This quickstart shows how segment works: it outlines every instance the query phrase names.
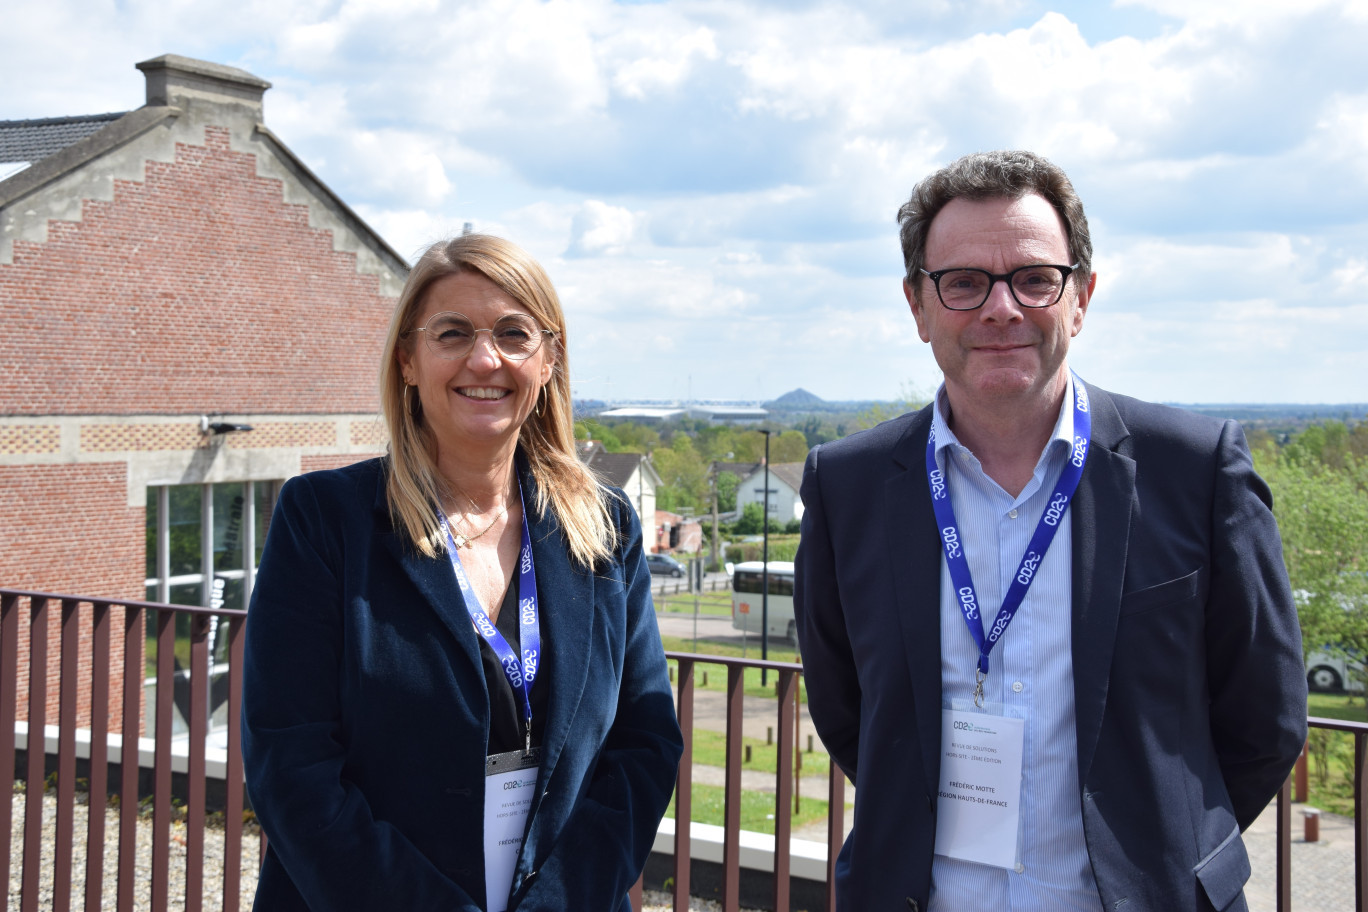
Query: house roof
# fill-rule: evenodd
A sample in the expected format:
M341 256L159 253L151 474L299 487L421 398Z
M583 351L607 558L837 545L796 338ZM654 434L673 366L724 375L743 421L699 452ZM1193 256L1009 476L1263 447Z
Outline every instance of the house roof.
M6 121L0 121L0 163L36 163L102 129L109 123L123 117L125 112L91 115Z
M605 483L622 488L632 477L638 466L643 466L655 484L659 484L660 479L649 459L639 453L612 453L607 451L601 442L592 440L579 444L577 448L581 459L589 469Z
M802 478L804 463L782 463L780 464L770 464L769 469L772 478L776 478L796 492L800 490ZM741 481L746 481L759 475L763 472L764 468L763 464L759 464L747 475L743 477Z
M770 466L771 475L780 479L795 491L800 491L804 464L805 463L790 463L774 464Z
M726 462L714 461L712 465L712 472L717 473L726 472L735 475L739 481L750 476L763 463L753 462Z

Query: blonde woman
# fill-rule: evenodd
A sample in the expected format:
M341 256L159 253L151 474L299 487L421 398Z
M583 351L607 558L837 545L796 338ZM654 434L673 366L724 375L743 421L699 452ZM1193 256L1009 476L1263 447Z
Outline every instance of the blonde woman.
M388 457L293 479L282 490L257 578L247 631L242 735L249 794L269 841L257 893L257 909L629 912L627 893L643 866L673 787L681 743L652 606L639 521L620 493L599 485L575 456L564 320L555 291L541 267L517 245L489 236L467 235L431 246L415 265L392 320L380 374L382 406L392 441Z

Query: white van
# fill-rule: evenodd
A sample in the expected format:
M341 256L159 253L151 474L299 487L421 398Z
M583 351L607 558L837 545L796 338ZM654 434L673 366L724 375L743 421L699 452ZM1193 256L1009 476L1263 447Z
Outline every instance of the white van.
M749 561L736 564L733 571L733 591L732 608L734 628L759 637L764 605L762 599L763 589L762 582L766 564L760 561ZM767 564L769 589L768 606L769 634L771 638L782 637L797 645L793 602L794 580L794 563L785 561L771 561Z
M1362 693L1364 689L1363 671L1365 666L1360 662L1346 659L1343 655L1321 651L1309 654L1306 665L1308 686L1311 692L1348 693Z

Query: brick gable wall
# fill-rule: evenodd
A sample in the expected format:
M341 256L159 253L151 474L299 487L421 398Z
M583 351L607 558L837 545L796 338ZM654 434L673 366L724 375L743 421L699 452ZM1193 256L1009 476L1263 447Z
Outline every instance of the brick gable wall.
M354 254L334 251L331 233L309 228L307 206L285 203L282 182L256 176L256 156L232 151L226 128L205 129L205 146L177 144L175 163L148 161L144 182L115 181L113 201L84 201L81 221L50 221L46 242L15 241L13 262L0 268L0 415L368 412L376 410L375 369L394 300L380 294L377 277L357 273Z
M354 462L384 450L384 432L377 422L376 367L395 298L382 294L378 277L357 272L356 255L335 250L333 233L309 227L309 206L288 203L283 181L259 176L257 156L232 150L227 127L208 126L202 144L176 143L174 162L146 160L143 181L114 180L112 200L84 199L78 221L48 220L45 241L14 240L12 262L0 264L0 587L112 598L144 598L146 512L139 502L140 484L185 483L203 465L237 464L255 479L283 477L291 463L304 471ZM47 722L56 722L61 606L49 605ZM112 626L111 731L120 731L123 614L117 611ZM78 726L90 720L89 606L82 606ZM200 413L247 419L257 430L210 441L198 431ZM27 716L29 622L26 604L19 619L18 718Z

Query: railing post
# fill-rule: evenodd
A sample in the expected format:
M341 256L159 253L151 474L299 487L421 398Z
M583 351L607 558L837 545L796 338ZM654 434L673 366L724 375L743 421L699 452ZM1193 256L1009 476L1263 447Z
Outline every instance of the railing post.
M741 773L743 738L744 666L727 665L728 677L726 703L726 754L724 808L723 881L722 898L723 912L739 912L739 842L741 797Z
M103 875L105 830L105 811L108 788L108 741L110 646L110 604L96 601L92 606L91 711L87 834L85 912L100 912L103 906Z
M70 912L71 896L76 767L75 738L77 720L79 651L79 624L78 601L68 598L61 601L57 800L53 869L54 873L52 905L53 912Z
M1276 796L1275 859L1275 907L1278 912L1291 912L1291 813L1290 802L1291 778L1283 783Z
M792 708L796 705L796 672L789 670L778 671L779 721L776 753L777 759L774 862L775 894L775 910L788 910L790 903L790 876L792 800L794 782L793 767L793 743L794 721Z
M185 912L201 912L202 906L205 835L205 797L206 749L209 682L211 663L208 646L209 615L198 614L191 617L191 640L189 678L190 711L188 720L188 767L187 788Z
M1309 740L1305 743L1294 768L1295 781L1294 802L1299 803L1304 803L1308 800L1309 788L1308 776L1309 756Z
M176 612L167 607L156 611L157 640L154 739L151 881L151 912L167 912L169 900L169 860L172 769L171 764L171 751L174 687L174 649Z
M1368 733L1361 730L1354 733L1354 772L1353 781L1355 848L1355 900L1357 912L1368 912L1368 811L1365 807L1365 788L1368 784Z
M242 690L242 668L243 662L245 617L235 617L230 620L227 714L227 755L225 789L225 838L223 912L238 912L240 905L241 840L242 830L244 783L240 739L240 705Z
M674 871L673 912L689 912L689 897L691 866L691 818L692 814L691 789L692 775L694 699L694 660L681 658L677 661L677 717L683 736L683 750L678 768L675 804Z
M20 912L37 912L42 860L42 821L45 784L47 671L48 648L48 597L32 596L30 602L29 687L28 728L23 867L21 878Z
M829 797L826 876L826 907L829 912L836 912L836 881L835 874L837 858L844 840L844 806L845 776L833 757L829 760Z
M6 593L0 596L0 749L12 764L16 749L17 694L18 668L18 595ZM0 828L0 879L8 886L10 882L10 867L12 836L12 828L8 824ZM0 813L5 821L13 821L13 787L0 789Z
M134 909L137 861L137 840L139 765L139 740L141 732L145 622L145 609L125 606L123 640L124 659L123 678L123 702L120 719L121 732L118 871L117 890L117 909L122 910Z

